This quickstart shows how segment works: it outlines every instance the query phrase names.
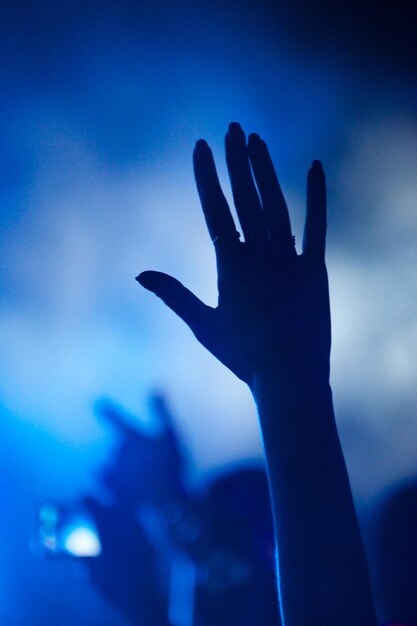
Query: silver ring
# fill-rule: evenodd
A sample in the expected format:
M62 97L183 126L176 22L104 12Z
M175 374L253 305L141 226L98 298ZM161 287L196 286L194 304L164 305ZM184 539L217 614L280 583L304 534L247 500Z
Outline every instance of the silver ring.
M212 244L215 246L219 241L222 236L223 235L216 235L212 240ZM234 234L235 239L238 241L240 241L240 233L237 231L235 231Z

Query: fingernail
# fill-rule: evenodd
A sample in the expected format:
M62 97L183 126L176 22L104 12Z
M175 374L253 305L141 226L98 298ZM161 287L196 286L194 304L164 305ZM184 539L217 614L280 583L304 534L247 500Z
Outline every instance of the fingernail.
M238 132L242 130L240 124L237 122L231 122L229 125L229 132L234 133L234 132Z
M154 291L154 287L151 275L151 272L147 271L145 271L135 277L135 280L141 285L147 289L151 291Z
M251 133L248 138L248 142L260 142L261 140L261 138L259 134L257 133Z
M321 162L318 160L313 160L312 165L312 169L319 171L323 169L322 166Z
M205 139L199 139L196 143L196 149L203 149L208 147L208 145Z

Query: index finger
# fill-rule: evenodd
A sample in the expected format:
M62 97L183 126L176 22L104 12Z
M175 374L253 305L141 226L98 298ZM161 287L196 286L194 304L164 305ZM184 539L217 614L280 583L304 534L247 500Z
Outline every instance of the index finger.
M234 221L227 202L220 185L212 152L205 140L201 139L196 143L193 155L194 174L198 192L210 237L214 243L219 237L223 240L236 240L239 236L236 229Z

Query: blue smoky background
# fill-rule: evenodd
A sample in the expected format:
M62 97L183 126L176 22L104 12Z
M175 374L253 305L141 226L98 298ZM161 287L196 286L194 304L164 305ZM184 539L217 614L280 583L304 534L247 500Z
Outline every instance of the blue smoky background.
M0 447L0 622L9 626L38 625L121 626L127 623L74 569L69 560L36 560L29 551L32 517L44 499L69 502L95 489L95 473L113 446L112 434L94 416L95 401L106 396L121 405L144 428L153 428L146 400L153 389L165 392L188 457L187 481L197 485L239 464L261 462L262 450L255 409L247 389L197 343L185 325L133 280L140 270L157 269L174 275L209 304L216 304L216 274L212 247L207 234L192 176L191 155L195 141L203 136L212 146L226 196L231 200L223 151L223 137L229 122L237 119L247 132L258 132L268 142L288 203L298 246L303 231L306 172L313 158L322 160L328 179L329 215L328 261L333 319L332 380L338 423L358 510L365 521L384 494L417 476L417 103L416 2L334 2L192 1L15 2L1 6L1 160Z

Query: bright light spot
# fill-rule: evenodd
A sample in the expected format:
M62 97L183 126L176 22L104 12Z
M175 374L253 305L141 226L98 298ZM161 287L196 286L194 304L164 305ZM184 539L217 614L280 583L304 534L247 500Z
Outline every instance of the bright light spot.
M71 554L78 557L93 557L98 556L101 552L101 545L97 534L94 529L88 526L78 526L70 529L64 541L64 548Z

